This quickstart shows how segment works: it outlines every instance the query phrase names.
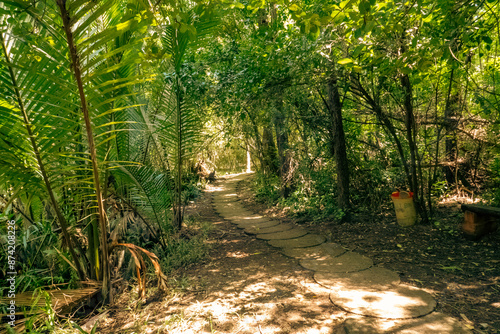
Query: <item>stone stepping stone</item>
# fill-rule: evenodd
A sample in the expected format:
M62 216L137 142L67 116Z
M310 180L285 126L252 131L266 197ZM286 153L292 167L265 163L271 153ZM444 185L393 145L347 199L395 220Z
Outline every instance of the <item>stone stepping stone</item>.
M226 209L216 209L217 212L223 216L227 218L232 217L245 217L252 216L255 214L243 208L228 208Z
M268 221L254 222L248 222L244 224L237 224L238 229L239 228L246 229L255 229L253 228L259 229L268 228L280 225L280 223L279 221L275 221L267 220Z
M240 200L236 197L231 197L233 198L216 198L212 199L212 203L215 205L224 205L227 203L238 203L239 201Z
M371 334L375 333L394 334L472 334L471 330L467 329L457 320L444 314L438 312L434 312L418 319L397 320L393 320L374 318L361 317L348 319L344 322L342 334Z
M355 334L371 334L375 333L396 334L473 334L471 330L467 329L457 320L438 311L420 318L405 320L390 320L384 319L363 317L355 318L348 318L343 325L344 333Z
M214 209L218 212L222 213L231 214L243 212L248 213L249 215L253 214L253 213L249 211L242 206L238 205L214 205Z
M262 224L271 222L275 223L271 225L267 225L264 227L269 227L279 225L280 223L279 221L273 220L266 218L259 219L261 218L258 219L250 219L252 220L246 219L235 219L231 220L232 223L238 225L238 227L243 229L252 227L257 226L259 225L257 224Z
M244 211L249 213L250 214L255 214L244 207L241 205L235 205L231 204L227 203L229 204L220 205L216 205L214 206L215 210L220 211L229 212L236 211L234 212L239 212Z
M213 196L214 199L229 199L238 198L238 195L236 191L232 190L233 191L224 191L214 192L212 196Z
M237 191L234 189L223 189L225 190L214 191L212 194L213 197L222 198L237 198L238 196Z
M232 217L232 219L231 219L233 223L238 225L242 225L242 228L245 228L245 225L249 225L250 224L267 222L271 221L271 219L257 215L253 214L255 215L251 215L240 217Z
M234 221L240 219L244 219L249 216L249 214L245 212L235 213L230 213L232 214L222 212L218 212L219 214L219 215L228 220Z
M278 224L273 226L267 227L262 227L258 226L254 227L246 228L244 232L248 234L262 234L278 232L289 230L297 226L290 224Z
M252 215L254 214L244 209L231 208L229 209L216 209L216 212L223 216L227 218L232 217L247 217Z
M298 238L286 240L271 240L268 242L271 246L279 248L291 247L294 249L299 249L316 246L322 244L327 240L324 236L313 234L307 234L303 236Z
M228 201L222 202L216 201L212 201L212 205L214 209L222 209L230 207L233 207L233 204L239 204L239 202L237 201Z
M218 208L224 209L225 208L243 208L243 206L240 202L236 201L231 201L219 202L213 201L215 202L212 202L213 207L217 209Z
M396 272L383 268L377 267L373 267L366 270L356 272L346 273L318 272L314 273L314 280L321 285L331 289L358 289L369 288L382 290L385 289L389 289L399 284L400 280L399 276Z
M285 231L262 234L258 234L257 233L256 238L266 240L292 239L297 238L307 234L307 231L303 229L299 228L295 228Z
M354 252L349 252L337 257L327 256L311 259L302 259L299 261L300 265L307 269L320 272L332 272L336 273L341 272L347 273L348 272L354 272L363 270L367 269L373 265L372 260L366 257Z
M339 256L347 252L347 250L338 244L332 243L325 243L318 246L305 248L293 248L290 246L288 246L282 250L283 254L289 257L296 258L314 258L326 256L331 255L329 256L335 257Z
M213 196L222 197L236 197L238 196L236 191L233 189L227 189L225 190L219 191Z
M418 288L407 286L398 286L387 290L383 290L373 289L369 287L356 289L335 289L330 294L330 299L335 305L348 312L361 315L387 319L403 319L414 318L426 315L433 311L437 304L434 298L428 293Z

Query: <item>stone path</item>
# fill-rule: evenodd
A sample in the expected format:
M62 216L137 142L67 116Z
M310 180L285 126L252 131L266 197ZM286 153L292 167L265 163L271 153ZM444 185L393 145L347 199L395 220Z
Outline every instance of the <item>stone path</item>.
M394 272L373 265L372 260L357 253L349 251L339 244L328 242L324 236L308 233L308 231L293 224L285 224L254 213L245 208L243 204L238 201L237 190L239 182L247 175L238 175L227 179L222 189L214 194L213 201L214 208L221 216L235 224L249 234L266 241L285 255L297 259L301 266L314 272L314 278L317 283L331 290L330 301L352 316L345 322L341 333L349 334L374 333L455 334L472 333L452 317L434 311L437 304L432 295L421 289L401 284L398 275Z

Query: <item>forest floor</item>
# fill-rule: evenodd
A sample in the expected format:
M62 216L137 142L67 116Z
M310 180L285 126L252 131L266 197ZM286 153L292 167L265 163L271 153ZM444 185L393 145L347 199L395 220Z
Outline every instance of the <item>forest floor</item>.
M246 234L218 216L211 206L211 192L220 180L214 186L210 186L189 208L187 213L200 221L211 222L214 227L210 234L211 251L204 261L179 270L171 275L171 291L162 294L152 293L144 304L135 302L137 294L132 290L121 294L117 302L100 318L99 331L103 333L266 333L335 333L349 315L329 301L329 291L314 282L312 272L299 266L297 260L286 257L263 241ZM286 222L300 224L313 233L323 234L336 243L373 259L374 264L397 272L404 283L418 287L432 294L438 302L437 311L454 317L476 333L500 333L500 262L499 231L475 242L467 240L459 232L458 227L462 214L457 203L438 206L439 225L418 225L408 228L399 227L390 208L384 213L373 215L355 214L351 222L341 224L334 222L309 223L288 217L283 211L256 202L250 187L250 178L247 178L240 189L239 198L252 211Z

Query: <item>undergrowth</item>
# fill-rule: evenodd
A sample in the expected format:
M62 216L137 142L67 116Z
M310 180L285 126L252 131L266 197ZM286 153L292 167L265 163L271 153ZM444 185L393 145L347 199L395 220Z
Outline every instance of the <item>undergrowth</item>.
M158 247L155 249L155 253L159 256L163 272L167 274L179 268L185 267L202 260L207 255L210 248L209 244L207 243L208 235L212 227L209 223L198 221L192 218L188 218L185 222L186 225L180 234L174 234L167 237L167 244L165 249Z
M271 206L276 206L294 217L316 221L328 219L338 221L342 220L346 213L337 205L336 176L332 162L326 161L312 168L308 165L299 166L294 175L292 182L292 191L287 198L282 198L280 194L280 180L278 176L257 172L253 180L253 189L256 195L256 200ZM350 197L351 201L351 211L359 213L378 213L391 206L391 193L404 184L405 176L400 168L381 169L375 162L364 162L362 167L351 171Z
M43 296L48 295L43 289L66 288L77 288L78 278L67 262L62 259L70 257L53 227L53 223L49 221L36 222L29 224L21 219L16 219L15 247L16 251L16 293L34 290L41 290ZM151 251L158 256L162 271L167 276L170 288L178 291L179 285L186 285L182 278L177 277L176 270L187 267L204 259L208 253L210 247L207 241L212 226L208 223L191 217L186 217L181 231L177 232L172 228L164 228L166 243L165 248L152 240L150 233L144 233L147 229L135 228L137 220L131 220L124 228L123 235L119 235L119 242L132 243ZM43 316L26 314L28 318L26 322L26 333L87 333L69 320L57 317L50 303L50 296L45 306L35 308ZM134 261L129 252L124 251L121 268L113 274L114 278L121 277L127 281L128 288L133 288L136 280ZM0 260L7 264L7 244L6 221L12 221L14 217L5 213L0 216ZM201 193L200 187L190 183L183 191L183 198L186 204L190 201L195 200ZM0 294L5 295L9 286L6 282L6 268L0 268ZM148 281L147 285L153 292L155 283L154 268L147 259ZM114 258L117 265L120 254L116 251ZM0 307L1 313L7 313L5 307ZM85 239L85 234L79 236Z
M340 210L336 204L335 194L333 190L326 179L317 181L318 180L307 179L302 175L300 182L295 183L294 190L287 199L280 196L280 182L279 177L266 175L261 173L257 173L253 181L253 189L256 195L257 201L273 206L276 206L286 211L294 217L318 220L326 218L330 218L338 220L342 219L344 212Z
M492 162L490 166L491 173L490 178L490 183L487 188L486 195L487 200L493 205L500 207L500 155L498 155Z

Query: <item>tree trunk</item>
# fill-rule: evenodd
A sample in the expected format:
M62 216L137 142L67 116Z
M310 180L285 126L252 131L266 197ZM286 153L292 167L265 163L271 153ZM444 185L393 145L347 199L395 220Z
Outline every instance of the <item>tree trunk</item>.
M273 135L272 130L269 126L264 126L262 139L263 143L262 142L263 148L263 160L264 164L263 168L265 172L273 174L278 174L279 168L277 161L277 155L276 148Z
M330 122L330 145L331 153L334 154L337 170L337 187L338 197L337 199L339 208L345 211L349 209L350 205L350 193L349 184L350 180L349 169L346 147L345 135L343 127L342 108L338 86L337 72L334 68L327 84L328 94L328 107Z
M417 163L418 149L416 145L416 126L413 108L413 94L411 82L407 74L403 74L400 78L401 85L403 89L404 99L403 104L405 111L405 115L406 135L410 151L410 188L414 195L414 200L417 211L424 222L428 222L428 217L424 199L419 182L419 179L417 175Z
M57 4L60 10L69 50L69 56L71 61L73 72L77 86L84 120L91 159L94 185L98 210L99 224L101 229L100 240L102 255L103 281L102 293L104 299L111 298L111 293L110 270L108 264L107 223L104 209L99 177L99 171L92 127L82 79L81 70L78 53L71 28L72 22L66 7L66 0L58 0Z
M255 142L257 159L258 159L260 163L260 167L264 170L265 166L263 151L263 145L260 134L258 126L253 115L252 116L248 110L249 109L243 108L243 109L251 123ZM248 148L251 148L248 146L247 144Z
M274 121L279 161L280 188L281 196L284 198L288 198L291 192L290 161L287 120L283 114L283 104L282 97L279 95L276 107L276 112L274 116Z
M393 139L399 154L402 165L406 176L409 183L411 182L410 169L408 165L402 143L398 136L397 131L395 127L392 123L390 119L383 111L380 105L368 92L362 85L358 77L352 77L352 83L351 90L358 96L365 100L371 108L375 114L377 118L384 126L387 132Z
M448 88L446 103L444 112L445 134L446 132L445 141L445 155L446 165L444 169L446 181L450 185L456 184L456 175L458 167L456 164L457 158L457 125L458 127L457 118L457 114L459 99L458 94L452 92L454 84L454 77L455 71L453 68L450 73L450 80Z
M177 138L176 157L176 167L177 171L176 175L174 209L173 207L174 215L174 224L179 231L182 227L183 217L182 190L182 174L183 170L182 166L183 162L183 156L182 143L184 139L183 136L182 117L181 113L182 111L181 107L182 97L181 85L179 75L176 74L176 83L175 87L176 97L176 118L175 122Z

